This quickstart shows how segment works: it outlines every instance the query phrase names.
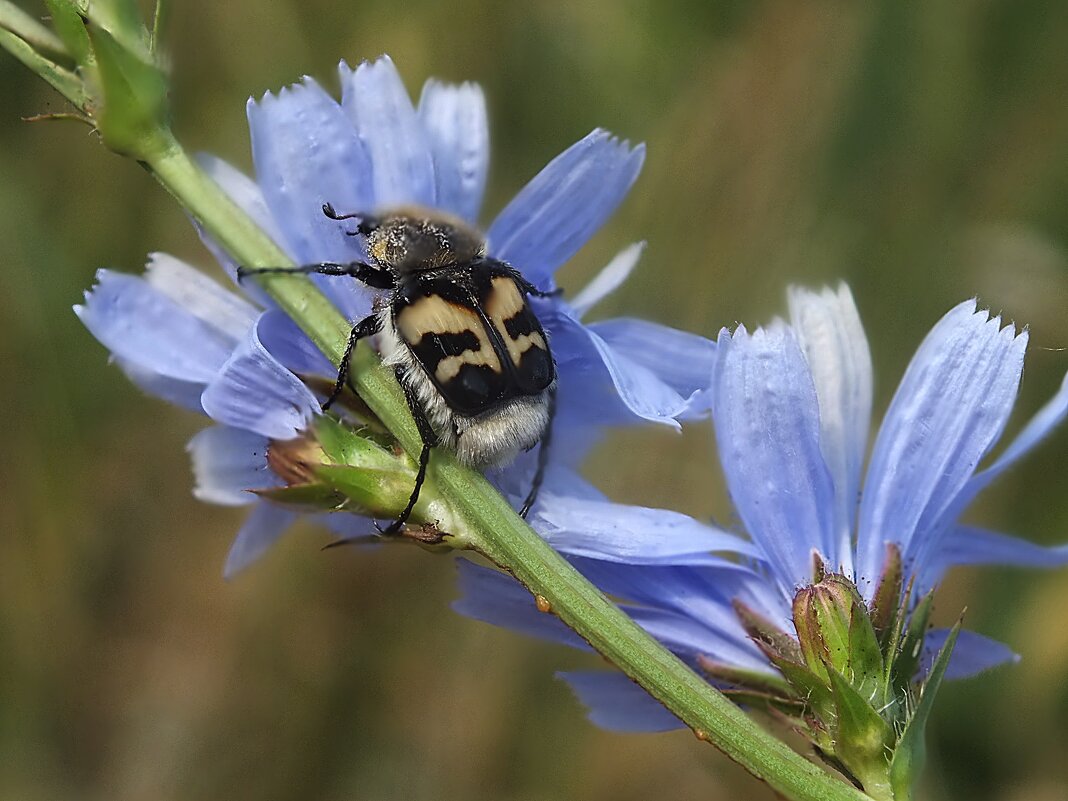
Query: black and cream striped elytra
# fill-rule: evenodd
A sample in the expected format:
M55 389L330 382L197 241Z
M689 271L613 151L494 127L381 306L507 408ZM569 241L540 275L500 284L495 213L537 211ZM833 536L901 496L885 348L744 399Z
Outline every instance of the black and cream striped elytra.
M386 531L397 532L413 510L424 480L431 447L439 444L453 451L462 462L476 466L504 464L542 440L534 482L521 513L525 515L535 500L545 466L556 379L555 366L545 332L526 299L530 295L545 296L505 262L486 257L484 237L461 220L421 208L402 208L378 215L338 214L327 204L323 213L335 220L357 219L356 229L347 234L366 237L368 262L315 264L294 268L240 269L239 274L295 272L350 276L372 287L388 291L372 315L354 325L333 393L323 405L325 411L345 389L351 353L359 339L377 334L384 363L393 366L422 435L423 445L415 487L406 509Z

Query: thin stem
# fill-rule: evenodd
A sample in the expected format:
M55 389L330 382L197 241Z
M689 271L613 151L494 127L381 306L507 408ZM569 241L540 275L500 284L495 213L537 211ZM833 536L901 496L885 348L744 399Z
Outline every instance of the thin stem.
M41 77L79 109L84 109L88 101L82 81L72 72L62 67L43 56L23 39L6 29L0 27L0 47L9 52L31 70Z
M449 453L438 450L431 463L431 476L462 530L453 533L518 578L533 593L546 599L553 613L666 706L697 733L781 793L799 801L860 801L868 797L806 760L764 730L652 638L568 564L531 529L481 475L460 465ZM290 266L292 262L198 167L172 138L161 139L159 152L147 162L160 181L231 255L244 266ZM336 362L343 354L350 325L304 276L264 276L262 286L330 359ZM383 367L370 349L361 345L354 360L353 380L361 396L413 458L419 453L422 441L391 371Z
M65 47L63 41L50 30L29 14L8 0L0 0L0 28L9 31L37 50L42 50L57 56L69 57Z
M169 0L156 0L150 42L150 47L153 53L159 52L162 48L162 40L170 18L171 6Z

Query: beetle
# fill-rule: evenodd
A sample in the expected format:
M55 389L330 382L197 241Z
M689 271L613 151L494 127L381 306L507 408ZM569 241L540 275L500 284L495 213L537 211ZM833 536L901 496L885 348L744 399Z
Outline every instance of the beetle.
M535 502L545 473L556 391L556 367L545 331L528 302L528 297L552 297L561 291L540 291L508 263L487 256L485 236L464 221L439 211L413 206L400 207L375 214L339 213L327 202L322 212L333 221L356 220L355 229L345 233L365 238L368 261L343 263L325 262L294 267L238 268L238 277L274 273L308 273L351 277L384 293L374 312L353 325L331 394L321 406L327 411L346 388L352 351L361 339L377 335L383 362L393 368L419 430L422 446L414 488L405 509L382 534L397 533L409 518L424 483L431 449L439 445L453 452L461 463L476 467L500 466L541 442L534 480L520 513L524 518Z

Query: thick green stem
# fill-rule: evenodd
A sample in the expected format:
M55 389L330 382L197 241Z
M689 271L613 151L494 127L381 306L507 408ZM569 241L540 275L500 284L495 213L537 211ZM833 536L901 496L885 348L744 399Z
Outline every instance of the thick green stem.
M436 452L431 474L461 531L452 532L516 577L555 614L609 660L657 698L693 730L785 796L802 801L859 801L868 797L809 762L770 735L633 622L541 539L480 474L459 465L449 453ZM145 161L161 182L234 258L246 266L288 266L292 262L197 166L172 138L164 137L157 152ZM273 276L261 284L332 361L340 360L350 326L332 305L303 276ZM359 348L354 365L354 381L362 397L410 454L417 454L422 442L393 376L367 347Z

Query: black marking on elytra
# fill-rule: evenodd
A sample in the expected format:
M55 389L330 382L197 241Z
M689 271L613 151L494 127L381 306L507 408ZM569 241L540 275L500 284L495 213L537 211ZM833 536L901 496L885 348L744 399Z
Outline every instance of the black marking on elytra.
M524 307L521 311L504 321L504 326L508 336L514 340L521 336L530 334L535 332L542 333L540 325L534 315L528 307Z

